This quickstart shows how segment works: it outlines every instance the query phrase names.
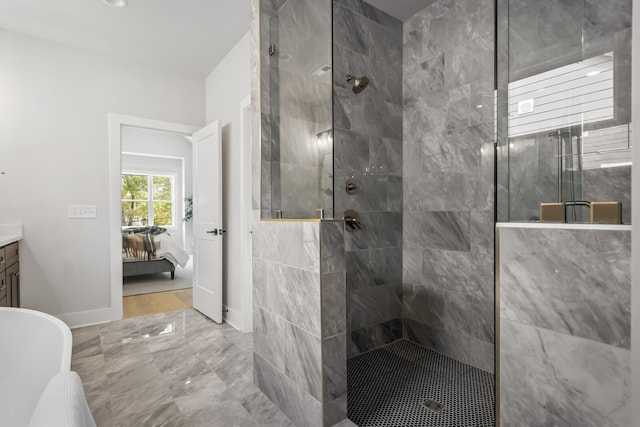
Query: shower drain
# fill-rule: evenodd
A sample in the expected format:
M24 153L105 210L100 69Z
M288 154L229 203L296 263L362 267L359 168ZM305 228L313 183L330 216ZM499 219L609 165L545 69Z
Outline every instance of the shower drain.
M439 413L445 409L445 407L443 404L436 401L432 399L428 399L421 403L421 405L435 413Z

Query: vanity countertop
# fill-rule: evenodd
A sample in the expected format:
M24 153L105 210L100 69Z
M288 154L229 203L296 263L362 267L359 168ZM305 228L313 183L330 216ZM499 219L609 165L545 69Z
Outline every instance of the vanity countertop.
M21 240L23 236L22 224L0 224L0 246L2 246Z

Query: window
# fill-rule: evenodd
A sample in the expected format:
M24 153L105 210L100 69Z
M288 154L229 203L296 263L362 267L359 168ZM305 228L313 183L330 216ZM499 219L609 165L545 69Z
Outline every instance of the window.
M163 175L132 173L123 173L121 178L122 188L122 226L143 226L150 225L168 227L174 227L174 187L175 177L170 175Z

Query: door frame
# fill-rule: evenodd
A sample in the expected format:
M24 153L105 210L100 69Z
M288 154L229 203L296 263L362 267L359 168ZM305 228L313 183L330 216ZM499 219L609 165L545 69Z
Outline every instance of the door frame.
M123 311L122 262L122 244L120 235L121 225L121 177L122 127L126 126L150 130L170 132L191 137L200 127L113 113L108 113L109 180L109 201L108 205L109 225L110 292L111 297L110 320L119 320L123 318Z
M242 153L243 161L242 176L244 225L243 234L244 270L242 298L242 325L238 325L243 332L251 332L253 329L253 302L252 257L252 163L251 155L252 151L251 116L251 97L247 96L240 101L240 142L243 148Z

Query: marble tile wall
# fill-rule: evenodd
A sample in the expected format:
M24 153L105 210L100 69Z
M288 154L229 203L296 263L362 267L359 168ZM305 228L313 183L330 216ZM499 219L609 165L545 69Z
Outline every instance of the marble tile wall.
M567 425L598 426L630 426L630 295L631 289L630 266L630 231L499 228L500 350L501 425L528 425L532 426Z
M401 338L402 292L402 138L402 22L359 0L334 0L333 4L334 106L334 196L335 216L340 218L348 208L361 213L362 230L345 234L346 265L347 337L348 356L352 356ZM345 78L347 74L369 77L370 83L362 93L354 94ZM359 189L354 195L344 191L347 180L357 183Z
M326 426L331 426L347 419L347 364L346 291L346 272L344 238L344 222L328 220L320 223L320 258L322 301L322 345L324 421Z
M253 238L254 376L255 384L297 425L322 425L323 398L321 320L321 293L319 222L297 222L263 221L254 217Z
M404 336L439 352L488 371L494 369L494 161L494 2L489 0L443 0L434 2L404 23L403 86L403 263L402 313L404 320Z
M253 234L254 368L256 385L298 426L330 426L346 419L346 297L343 222L330 220L318 222L261 221L256 211Z

